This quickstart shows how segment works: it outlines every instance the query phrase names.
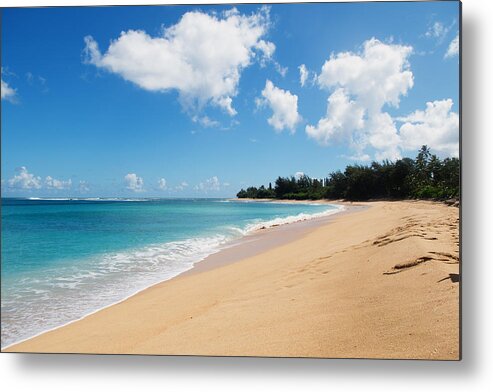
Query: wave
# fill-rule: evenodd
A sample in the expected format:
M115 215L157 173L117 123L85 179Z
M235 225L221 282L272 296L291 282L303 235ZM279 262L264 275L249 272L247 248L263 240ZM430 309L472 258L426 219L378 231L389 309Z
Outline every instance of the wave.
M243 234L247 235L255 232L259 230L266 229L283 225L304 221L311 220L328 216L338 213L346 209L341 205L330 205L330 208L324 211L312 214L302 213L295 215L285 217L281 218L275 218L270 220L260 221L247 225L242 231Z

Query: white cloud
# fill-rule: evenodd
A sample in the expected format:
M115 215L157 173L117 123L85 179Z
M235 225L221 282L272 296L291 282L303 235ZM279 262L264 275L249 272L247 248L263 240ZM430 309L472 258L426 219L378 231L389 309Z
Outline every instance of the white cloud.
M329 97L326 116L320 119L316 126L308 125L305 130L308 136L314 139L321 145L327 145L334 141L344 141L356 152L355 156L363 157L367 155L364 150L369 147L376 149L376 159L387 158L394 159L399 158L399 136L392 118L382 110L386 106L398 107L401 96L405 96L414 83L408 60L413 50L410 46L385 43L373 38L364 42L361 52L343 52L331 55L330 59L325 62L317 79L319 86L332 91Z
M367 154L357 154L353 155L349 155L351 156L343 155L342 156L342 157L355 161L365 162L369 162L371 159L371 157Z
M128 173L124 178L126 185L126 189L129 190L136 192L140 192L144 191L144 181L142 177L137 176L137 174L133 173Z
M414 49L410 46L387 44L373 38L364 42L361 53L343 52L333 55L324 63L321 73L318 77L318 81L321 87L327 88L344 87L349 94L353 95L370 111L378 112L385 103L398 108L401 95L405 95L413 85L413 75L409 67L408 58Z
M10 188L27 190L34 189L38 189L57 190L70 189L72 185L72 181L73 180L69 179L65 181L56 179L50 176L45 177L44 182L40 176L36 176L28 172L28 170L24 165L16 170L16 175L12 178L8 180L8 185Z
M435 39L436 40L438 44L442 43L444 39L448 33L450 29L450 27L446 27L443 23L439 21L436 21L432 24L431 24L425 34L426 37Z
M288 71L288 67L282 67L278 62L274 62L274 65L277 72L283 77L285 77Z
M90 36L85 37L87 62L116 74L146 90L162 92L177 90L183 107L191 113L197 113L207 104L211 104L222 109L232 117L236 112L232 105L232 98L236 96L241 72L255 61L264 62L269 61L275 50L275 45L263 39L270 26L269 7L263 7L252 15L242 15L234 8L220 14L209 14L198 11L186 12L177 24L163 29L161 36L153 37L140 30L128 30L112 41L106 53L101 53L96 41Z
M294 174L294 175L296 179L299 179L305 176L305 173L301 171L299 171Z
M12 101L14 98L16 94L16 90L14 88L10 87L8 83L3 80L3 77L1 80L1 99L3 100L7 100Z
M303 88L309 76L309 72L304 63L298 67L300 74L300 84Z
M182 181L179 185L175 186L175 190L182 191L190 185L185 181Z
M301 121L301 117L298 112L298 96L293 94L287 90L283 90L273 85L271 81L267 79L265 87L262 92L262 98L257 99L257 106L267 105L273 110L273 115L268 119L268 123L278 132L281 132L285 129L289 129L291 133L294 133L297 125Z
M415 150L425 145L435 150L457 157L459 156L459 117L457 113L450 111L454 102L450 99L427 102L425 111L418 110L407 116L397 119L403 123L400 128L400 134L402 141L402 148L410 150Z
M459 35L457 34L453 40L450 43L448 47L447 51L444 56L446 58L451 58L459 55Z
M206 128L215 127L219 126L220 124L219 122L211 119L207 116L194 116L192 119L192 121L198 123L204 127Z
M42 182L41 177L32 175L34 174L29 173L26 167L22 166L16 170L17 174L12 178L8 180L8 184L10 188L19 189L40 189L42 186Z
M26 80L29 85L38 88L41 92L45 93L49 92L49 89L47 85L47 79L42 76L38 75L34 75L33 73L28 71L25 75Z
M308 136L314 139L321 145L328 145L331 141L346 142L354 146L354 131L361 130L364 124L363 118L365 110L356 103L355 101L351 100L343 88L339 88L329 96L326 116L320 119L317 126L307 125L306 132Z
M72 180L70 179L66 181L56 179L50 176L47 176L44 182L46 189L55 189L57 190L68 189L70 188L72 184Z
M85 181L79 181L79 184L78 189L80 193L85 193L90 191L90 189L89 184Z
M385 160L383 159L396 160L401 158L400 149L400 137L397 133L395 124L391 116L385 112L379 112L369 117L366 125L370 131L367 136L369 145L370 145L377 150L375 156L376 160Z
M166 185L167 185L166 179L162 178L160 180L159 178L158 184L158 188L162 190L165 190L166 189Z
M221 187L221 183L216 175L204 181L199 183L195 188L197 190L208 192L209 191L219 191Z

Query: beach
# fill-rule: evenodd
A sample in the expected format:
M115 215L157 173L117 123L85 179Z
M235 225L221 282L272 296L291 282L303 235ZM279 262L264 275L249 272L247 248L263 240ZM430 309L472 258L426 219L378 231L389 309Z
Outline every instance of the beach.
M261 230L253 235L263 238L257 241L250 238L209 257L184 274L146 289L124 301L101 310L82 319L7 348L10 352L41 352L256 356L359 358L403 358L456 360L460 358L459 337L459 209L442 203L419 201L373 202L349 204L346 212L320 219Z

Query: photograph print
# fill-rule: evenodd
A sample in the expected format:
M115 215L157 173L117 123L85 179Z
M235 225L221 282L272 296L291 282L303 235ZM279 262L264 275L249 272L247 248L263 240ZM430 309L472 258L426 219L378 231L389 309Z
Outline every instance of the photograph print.
M461 3L457 1L381 2L185 5L1 8L1 352L52 353L451 360L461 359L460 326L460 141Z

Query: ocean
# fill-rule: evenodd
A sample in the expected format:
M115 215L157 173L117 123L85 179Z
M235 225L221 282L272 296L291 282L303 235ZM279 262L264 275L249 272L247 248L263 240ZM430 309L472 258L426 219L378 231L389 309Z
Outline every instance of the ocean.
M233 241L249 234L260 228L289 223L335 213L341 207L329 205L265 202L248 202L219 199L15 199L3 198L1 210L1 345L4 347L81 318L95 311L120 301L151 285L171 278L191 268L197 262L229 245Z

